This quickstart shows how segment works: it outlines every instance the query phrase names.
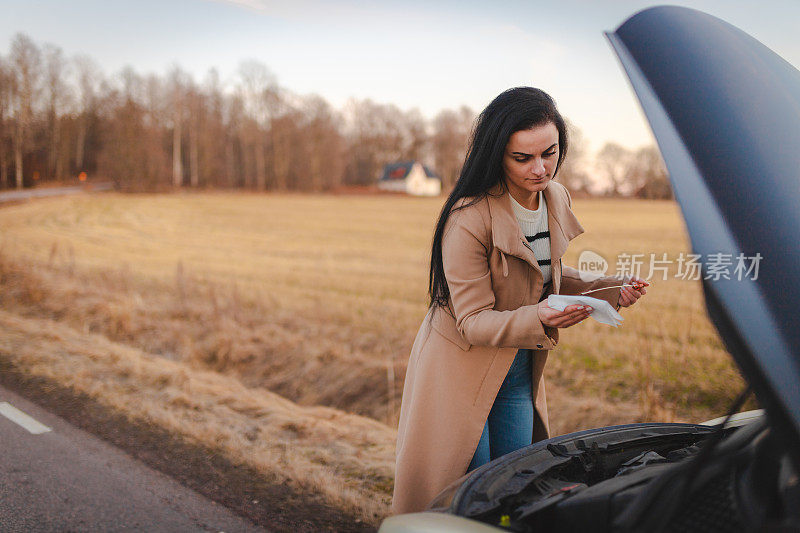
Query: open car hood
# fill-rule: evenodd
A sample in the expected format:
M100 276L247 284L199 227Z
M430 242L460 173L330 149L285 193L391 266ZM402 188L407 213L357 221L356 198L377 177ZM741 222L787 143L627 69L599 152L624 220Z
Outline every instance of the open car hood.
M751 36L716 18L688 8L665 6L643 10L606 35L617 54L650 123L669 172L674 191L686 221L694 253L702 255L705 298L708 312L720 335L764 407L771 424L800 467L800 312L800 202L800 72ZM757 279L751 273L739 280L730 268L730 279L709 277L707 260L716 253L729 254L734 266L740 253L749 258L761 254Z

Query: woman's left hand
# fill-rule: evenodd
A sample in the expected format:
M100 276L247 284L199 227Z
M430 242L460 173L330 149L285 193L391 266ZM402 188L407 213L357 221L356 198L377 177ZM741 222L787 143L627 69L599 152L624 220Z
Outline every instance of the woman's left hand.
M647 292L645 288L650 285L646 281L640 278L632 277L625 281L625 285L630 284L635 286L631 287L626 286L621 288L618 303L619 307L630 307Z

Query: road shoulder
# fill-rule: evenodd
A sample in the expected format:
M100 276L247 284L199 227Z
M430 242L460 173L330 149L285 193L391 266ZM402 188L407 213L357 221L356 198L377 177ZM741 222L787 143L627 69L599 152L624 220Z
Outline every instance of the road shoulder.
M0 384L83 430L93 434L116 446L143 463L259 525L277 531L371 531L368 526L332 507L320 502L318 496L299 493L290 487L268 480L246 465L233 463L218 451L187 442L155 426L132 420L100 404L84 394L77 394L65 387L44 378L27 376L18 370L10 361L0 358Z

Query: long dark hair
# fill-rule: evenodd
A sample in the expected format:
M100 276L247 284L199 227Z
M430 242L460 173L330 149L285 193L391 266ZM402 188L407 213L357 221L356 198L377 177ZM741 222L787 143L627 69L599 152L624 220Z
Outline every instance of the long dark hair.
M505 149L511 135L517 131L524 130L552 122L558 130L559 155L555 175L566 154L568 143L566 125L552 98L542 90L530 87L517 87L505 91L495 98L481 113L476 120L465 161L458 180L443 206L437 222L432 244L429 281L429 305L447 307L450 294L445 277L442 256L442 241L445 225L451 213L475 203L485 197L490 189L500 182L505 186L502 162ZM455 209L455 205L461 198L473 198L469 202Z

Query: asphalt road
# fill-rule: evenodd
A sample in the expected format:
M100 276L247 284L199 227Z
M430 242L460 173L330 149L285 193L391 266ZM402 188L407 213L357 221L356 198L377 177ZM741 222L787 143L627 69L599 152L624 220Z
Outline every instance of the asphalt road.
M62 187L49 187L37 189L35 188L0 192L0 203L25 200L35 198L77 194L85 192L89 192L108 191L113 189L113 184L107 182L91 184Z
M248 532L265 531L214 502L183 486L161 473L151 469L105 442L73 426L0 386L0 532L77 531L115 531L184 532L201 531Z

